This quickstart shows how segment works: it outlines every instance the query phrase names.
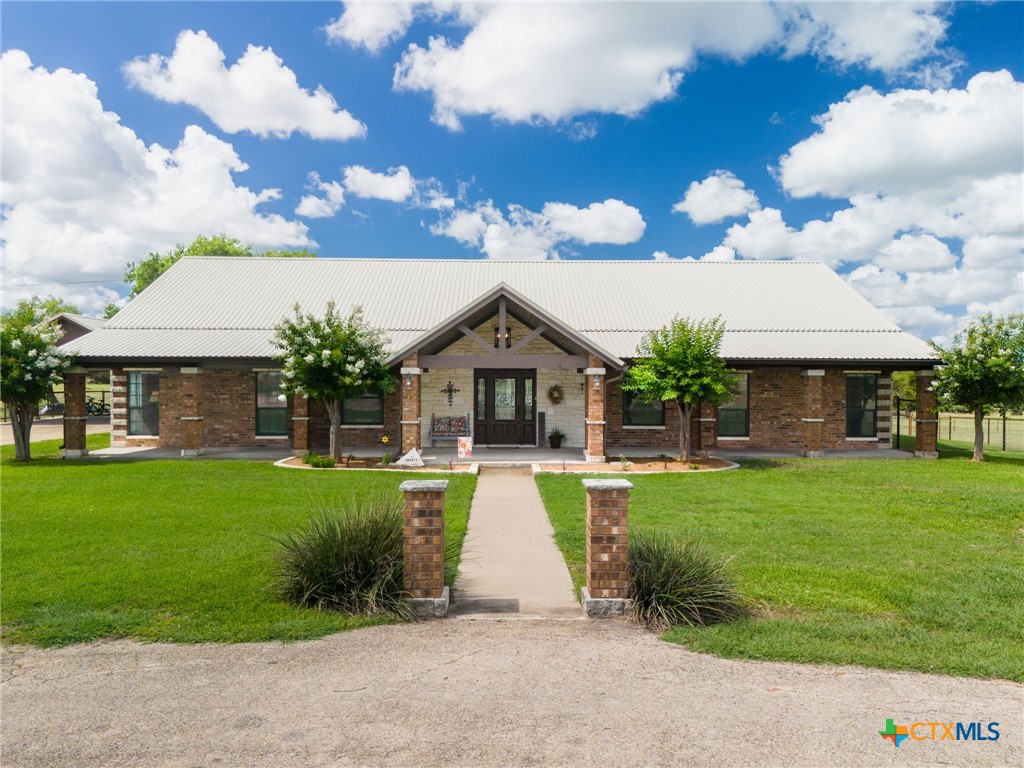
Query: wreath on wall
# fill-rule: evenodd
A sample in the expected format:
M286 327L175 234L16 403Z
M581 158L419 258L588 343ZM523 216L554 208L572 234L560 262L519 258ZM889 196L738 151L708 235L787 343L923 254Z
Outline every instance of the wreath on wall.
M562 387L556 383L548 389L547 396L551 404L556 405L560 404L564 398L564 393Z

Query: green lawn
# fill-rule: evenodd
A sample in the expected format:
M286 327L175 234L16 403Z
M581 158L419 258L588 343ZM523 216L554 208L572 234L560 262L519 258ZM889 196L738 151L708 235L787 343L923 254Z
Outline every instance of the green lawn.
M379 622L293 607L278 600L271 591L275 534L302 526L320 500L343 502L351 497L395 492L402 480L434 478L423 473L306 471L280 469L263 462L215 460L183 461L63 461L56 457L59 441L33 443L33 460L28 466L12 463L13 449L2 449L2 514L0 518L0 574L2 635L5 642L50 646L114 637L186 642L222 642L305 639ZM446 536L463 539L476 477L455 474L450 479L446 507ZM92 435L88 445L94 449L109 443L109 435Z
M711 628L677 628L664 637L693 649L729 657L859 665L1024 680L1024 458L991 458L982 465L965 460L962 453L944 453L940 460L797 460L746 462L739 470L710 474L634 476L629 523L635 527L702 534L718 552L731 556L743 593L757 602L756 616ZM585 497L579 476L543 475L537 479L560 545L578 586L583 578Z

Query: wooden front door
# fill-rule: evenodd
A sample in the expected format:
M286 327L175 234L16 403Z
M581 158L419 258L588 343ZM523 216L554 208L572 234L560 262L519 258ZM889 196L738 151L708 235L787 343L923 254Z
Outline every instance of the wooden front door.
M504 370L479 370L475 370L475 417L474 442L479 445L536 445L536 379L535 370L508 369Z

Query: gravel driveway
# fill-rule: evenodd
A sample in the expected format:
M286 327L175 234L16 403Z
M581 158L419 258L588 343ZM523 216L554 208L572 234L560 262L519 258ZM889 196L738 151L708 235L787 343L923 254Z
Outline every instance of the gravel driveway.
M3 649L2 765L7 766L123 766L579 765L891 766L946 764L1021 765L1024 761L1024 688L1018 684L871 670L731 661L691 653L618 621L548 620L457 620L347 632L309 643L187 646L118 641L50 650L17 647ZM916 721L999 721L1001 738L994 742L906 742L898 749L878 735L888 717L903 725Z

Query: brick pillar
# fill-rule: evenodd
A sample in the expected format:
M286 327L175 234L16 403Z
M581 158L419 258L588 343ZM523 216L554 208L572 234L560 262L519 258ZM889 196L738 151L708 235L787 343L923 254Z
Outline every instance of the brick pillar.
M804 416L801 420L804 434L804 443L801 456L819 458L823 456L824 394L824 381L825 371L821 369L807 369L802 372L804 383Z
M127 394L127 373L121 369L113 369L111 375L111 447L122 447L126 446L128 419Z
M586 493L586 586L583 592L583 605L587 616L621 615L626 609L628 601L628 500L632 485L628 480L582 480Z
M585 417L585 457L588 462L600 463L605 461L605 387L606 371L600 358L590 354L588 367L584 372L586 412Z
M195 457L201 455L202 449L203 418L200 411L199 367L181 367L180 372L180 395L179 408L181 424L181 437L182 441L181 456L186 457Z
M916 430L914 456L921 458L938 458L937 444L938 424L937 397L932 387L935 374L933 370L923 370L917 372L916 385Z
M882 371L878 378L876 395L877 415L877 435L879 448L897 447L892 445L893 436L892 431L892 409L893 405L892 376L892 371Z
M71 458L84 456L88 454L86 443L86 370L79 368L70 368L63 375L65 406L63 421L65 457Z
M304 394L295 394L292 399L292 455L297 456L305 456L309 451L309 400Z
M717 412L715 408L708 403L702 402L699 409L699 438L696 444L698 448L699 455L704 456L709 456L717 446Z
M421 450L421 377L422 371L418 366L418 355L414 353L405 359L400 370L401 379L400 384L402 396L401 423L401 439L403 455L413 449Z
M444 480L405 481L399 486L404 495L403 552L403 587L408 596L406 600L414 614L423 617L447 615L448 589L445 585L444 542L444 508L445 492L448 482Z

